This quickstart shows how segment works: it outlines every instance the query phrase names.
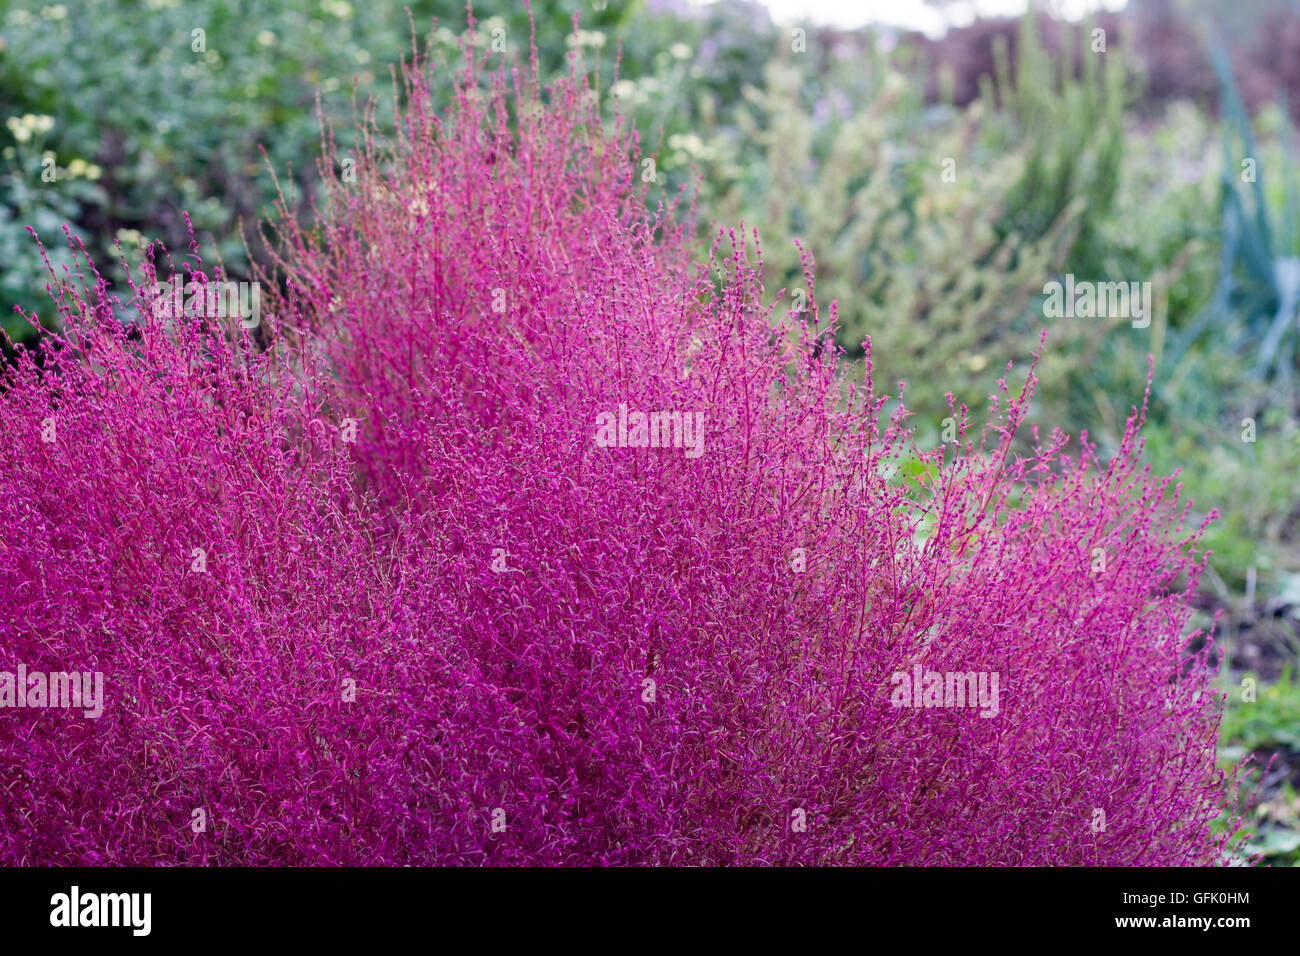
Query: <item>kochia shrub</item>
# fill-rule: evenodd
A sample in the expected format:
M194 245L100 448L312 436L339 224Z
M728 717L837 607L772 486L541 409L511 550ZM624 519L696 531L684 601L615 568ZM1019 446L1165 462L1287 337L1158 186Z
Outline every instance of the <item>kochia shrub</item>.
M1219 706L1208 682L1210 643L1185 632L1202 561L1177 488L1139 467L1136 411L1120 453L1105 466L1055 433L1027 460L1010 453L1031 390L997 389L985 427L961 426L961 440L927 453L912 446L903 412L882 419L890 394L842 378L833 341L812 316L773 315L755 235L722 230L710 261L692 265L686 216L646 212L636 136L600 124L591 92L580 78L540 92L532 69L502 70L484 95L471 47L452 108L433 116L424 61L405 69L404 105L389 139L374 134L335 184L312 231L282 219L279 269L258 343L234 320L169 316L145 293L160 273L146 261L127 326L111 290L84 269L57 282L64 331L15 366L0 398L0 590L5 670L102 672L103 716L58 708L0 710L0 858L9 863L1176 864L1220 861L1227 838L1213 830L1228 782L1214 764ZM641 448L638 413L653 413L658 446Z

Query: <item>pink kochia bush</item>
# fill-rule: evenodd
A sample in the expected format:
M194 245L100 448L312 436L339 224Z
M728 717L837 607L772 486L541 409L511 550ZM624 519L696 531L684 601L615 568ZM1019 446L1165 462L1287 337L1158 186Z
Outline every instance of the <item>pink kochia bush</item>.
M580 77L540 91L535 67L491 70L469 48L450 108L435 116L431 67L418 57L405 71L397 123L351 158L326 145L326 164L358 173L331 179L312 229L279 216L264 322L255 334L229 318L169 317L145 294L163 271L147 256L124 303L83 259L55 283L64 329L9 371L0 400L0 671L102 671L105 701L99 720L59 708L0 709L0 859L7 863L178 864L1200 864L1224 861L1235 825L1212 827L1233 787L1214 763L1220 709L1206 637L1188 633L1189 600L1204 562L1177 488L1139 467L1138 411L1108 465L1054 433L1027 453L1012 445L1032 388L997 388L984 426L962 423L961 442L919 451L892 396L844 373L826 315L775 308L783 290L764 297L757 235L722 230L707 263L693 264L689 213L647 208L636 136L598 120L594 95ZM209 283L194 249L177 273Z

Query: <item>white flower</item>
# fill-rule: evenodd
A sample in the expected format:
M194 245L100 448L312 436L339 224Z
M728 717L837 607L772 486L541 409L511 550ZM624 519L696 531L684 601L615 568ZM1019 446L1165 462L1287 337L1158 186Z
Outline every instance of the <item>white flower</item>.
M26 142L30 140L33 133L43 134L49 132L55 123L51 116L37 115L28 113L20 117L11 117L6 120L6 125L18 142Z

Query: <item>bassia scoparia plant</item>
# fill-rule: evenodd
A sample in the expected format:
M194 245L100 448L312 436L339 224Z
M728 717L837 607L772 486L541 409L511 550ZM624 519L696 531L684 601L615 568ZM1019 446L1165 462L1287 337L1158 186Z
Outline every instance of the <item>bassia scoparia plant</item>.
M419 56L405 69L396 123L382 136L371 113L360 154L325 153L334 178L312 227L281 216L258 329L196 306L178 314L148 292L180 275L201 290L222 279L192 252L179 263L152 256L134 271L130 294L108 287L84 256L52 282L62 327L7 371L0 404L0 621L5 638L0 671L102 673L103 712L93 720L29 686L0 683L0 858L9 863L1185 864L1223 860L1236 828L1215 826L1232 783L1214 764L1220 706L1210 683L1213 645L1187 625L1203 557L1177 485L1140 467L1137 409L1118 454L1105 464L1058 432L1016 452L1032 386L997 385L984 425L955 408L956 441L918 450L891 392L846 376L807 261L808 311L785 311L764 284L757 234L721 228L707 261L694 261L688 209L646 205L639 140L625 125L601 123L594 94L580 74L543 91L532 67L496 68L468 46L458 79L446 80ZM437 81L457 84L453 105L435 113L429 91Z

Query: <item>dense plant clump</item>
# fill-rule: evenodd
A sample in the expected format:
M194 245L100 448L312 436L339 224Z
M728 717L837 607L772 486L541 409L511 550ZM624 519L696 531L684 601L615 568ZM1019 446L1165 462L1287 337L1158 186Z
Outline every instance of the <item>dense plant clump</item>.
M603 125L583 79L540 90L535 67L490 74L468 46L457 98L441 115L431 109L428 63L411 63L393 136L368 133L353 176L334 181L313 231L281 218L277 278L259 344L238 323L201 316L171 317L147 294L161 267L145 262L129 325L107 284L83 266L57 283L64 332L20 359L0 398L0 597L6 670L103 672L103 716L55 708L0 710L0 859L8 863L1190 864L1221 861L1234 828L1214 830L1228 782L1214 764L1220 706L1209 682L1211 645L1185 626L1202 563L1179 488L1139 467L1138 411L1109 465L1053 433L1030 458L1010 454L1035 378L1017 392L1001 381L983 428L954 408L955 441L920 452L889 392L846 380L808 269L809 311L779 313L765 297L757 235L722 229L708 262L692 264L689 217L646 209L636 135ZM971 674L970 701L932 695L930 675ZM183 268L200 286L210 281L195 253Z

